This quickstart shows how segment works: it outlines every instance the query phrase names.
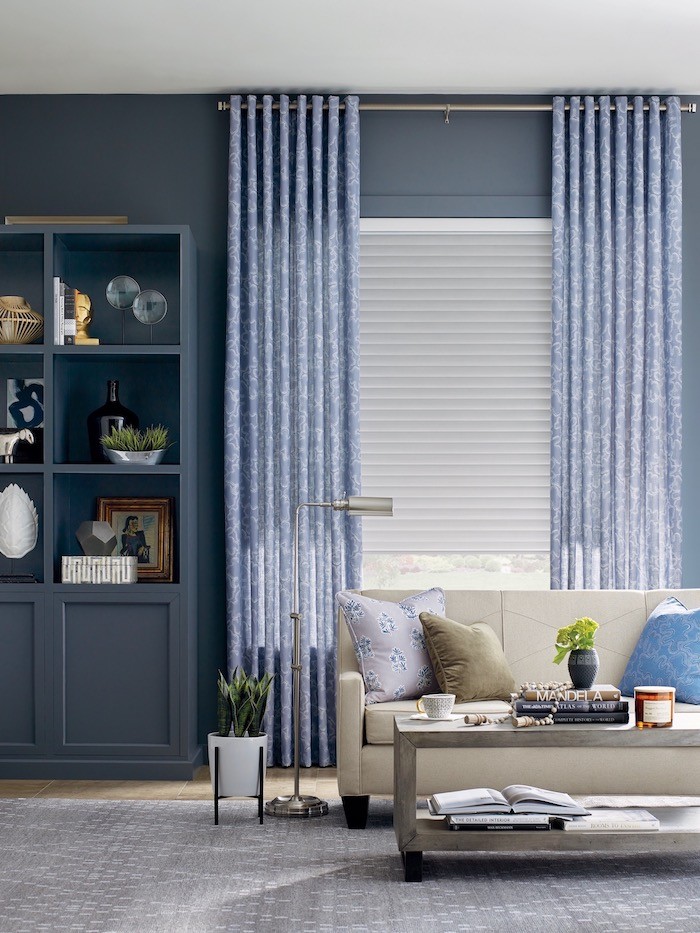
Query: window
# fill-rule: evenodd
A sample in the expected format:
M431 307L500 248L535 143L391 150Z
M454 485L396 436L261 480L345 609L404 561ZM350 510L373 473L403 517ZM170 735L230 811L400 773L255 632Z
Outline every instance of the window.
M407 587L442 585L451 588L548 588L551 293L551 222L543 219L364 219L361 224L361 392L362 490L364 494L394 496L394 518L364 521L364 586Z

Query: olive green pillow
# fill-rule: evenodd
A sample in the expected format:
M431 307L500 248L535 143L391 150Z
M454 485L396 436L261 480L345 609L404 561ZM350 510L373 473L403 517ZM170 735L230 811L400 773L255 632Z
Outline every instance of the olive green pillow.
M515 683L498 638L494 632L486 623L478 622L471 625L465 625L429 612L421 612L420 618L427 647L441 691L445 693L455 694L457 703L489 699L510 700L510 693L515 690Z

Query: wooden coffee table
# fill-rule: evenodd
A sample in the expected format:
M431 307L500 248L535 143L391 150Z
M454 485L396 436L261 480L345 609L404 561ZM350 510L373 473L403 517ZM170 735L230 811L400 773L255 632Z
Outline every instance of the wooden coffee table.
M404 861L406 881L421 881L423 851L432 851L597 851L629 853L670 849L676 852L700 852L700 808L686 807L646 808L662 821L659 832L585 832L577 833L552 830L540 833L521 831L495 832L457 831L449 829L444 818L432 817L426 811L416 812L416 749L532 747L671 747L700 745L700 715L676 713L672 728L638 730L634 725L561 725L517 729L509 723L469 728L460 722L426 724L396 716L394 731L394 824L398 847Z

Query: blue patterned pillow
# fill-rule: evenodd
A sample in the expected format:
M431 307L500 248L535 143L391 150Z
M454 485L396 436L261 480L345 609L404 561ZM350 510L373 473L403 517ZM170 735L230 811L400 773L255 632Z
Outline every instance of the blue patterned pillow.
M635 685L671 686L676 688L676 701L700 705L700 609L688 610L676 597L668 597L653 610L631 656L619 687L623 695L633 695Z
M445 615L445 597L442 589L434 588L406 598L397 603L386 602L346 591L337 594L337 601L343 613L351 635L360 670L364 678L367 704L414 698L439 690L425 641L419 616L421 612L430 612L439 615Z

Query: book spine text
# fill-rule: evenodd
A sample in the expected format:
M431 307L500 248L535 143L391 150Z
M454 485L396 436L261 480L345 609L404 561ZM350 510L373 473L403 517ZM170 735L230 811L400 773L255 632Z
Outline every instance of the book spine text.
M516 700L515 705L516 712L522 713L549 713L555 703L559 712L628 712L629 705L627 701L538 701Z

